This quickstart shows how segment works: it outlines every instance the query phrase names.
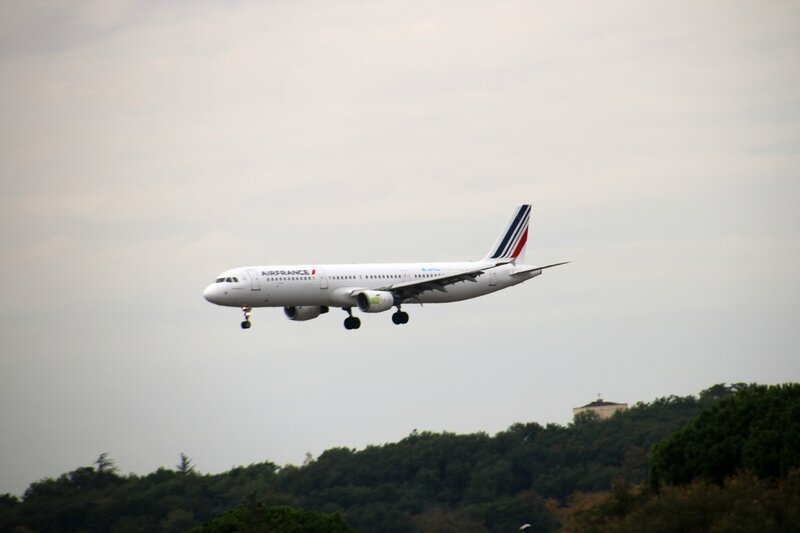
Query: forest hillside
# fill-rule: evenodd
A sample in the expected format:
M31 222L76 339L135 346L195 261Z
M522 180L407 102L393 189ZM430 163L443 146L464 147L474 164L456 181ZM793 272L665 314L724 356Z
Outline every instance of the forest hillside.
M121 475L110 456L103 454L91 465L31 484L21 499L11 495L0 495L0 531L185 531L205 523L207 528L226 513L231 524L248 516L281 517L332 523L361 532L460 531L514 531L527 522L537 531L614 529L642 505L654 505L675 486L685 493L709 491L691 483L709 483L724 489L725 480L741 474L755 477L765 493L776 490L778 480L788 487L780 496L791 498L800 448L800 385L772 387L738 384L707 388L697 396L672 396L637 404L605 421L584 413L567 426L520 422L495 435L414 432L398 442L369 446L362 450L331 448L302 466L279 466L269 461L240 467L216 475L197 472L190 459L181 453L179 465L144 475ZM314 517L292 514L291 509L317 513Z

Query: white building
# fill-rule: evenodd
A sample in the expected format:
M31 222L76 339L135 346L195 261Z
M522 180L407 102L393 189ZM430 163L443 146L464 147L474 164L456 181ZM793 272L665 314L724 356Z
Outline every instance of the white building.
M621 403L607 402L600 398L599 399L583 406L579 407L573 408L573 417L580 413L589 411L597 413L601 419L609 419L616 411L626 411L629 406L625 403Z

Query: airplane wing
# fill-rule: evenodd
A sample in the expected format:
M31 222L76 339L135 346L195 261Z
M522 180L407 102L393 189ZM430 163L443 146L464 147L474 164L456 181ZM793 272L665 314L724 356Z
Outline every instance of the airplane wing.
M505 265L511 261L503 261L495 264L480 268L465 270L435 277L387 285L373 289L383 291L392 292L396 301L400 303L414 299L424 292L434 290L447 293L447 286L462 282L477 282L478 277L495 268ZM570 262L562 262L540 267L527 267L513 272L511 276L562 265ZM354 288L350 293L353 297L364 288Z
M476 282L478 277L484 274L486 270L499 266L505 263L500 264L483 268L466 270L439 276L389 285L380 289L381 290L391 291L397 301L402 302L408 300L412 300L424 292L432 290L443 292L447 292L446 287L458 283L466 281L471 282Z

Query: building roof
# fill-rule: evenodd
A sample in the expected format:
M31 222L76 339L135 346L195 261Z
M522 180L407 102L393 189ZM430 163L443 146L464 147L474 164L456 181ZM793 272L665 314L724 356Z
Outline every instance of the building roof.
M601 407L606 406L625 406L628 404L622 403L608 402L600 399L580 407L579 408Z

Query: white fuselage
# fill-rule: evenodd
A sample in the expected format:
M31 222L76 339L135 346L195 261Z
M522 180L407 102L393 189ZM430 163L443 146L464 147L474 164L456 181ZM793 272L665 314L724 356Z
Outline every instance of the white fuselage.
M435 263L339 264L319 265L290 265L241 267L226 271L219 275L216 282L208 286L203 294L206 299L218 305L240 307L330 306L347 308L356 306L356 293L362 290L390 290L395 286L411 282L419 282L465 271L483 268L489 269L474 281L461 281L437 290L428 290L404 303L442 303L460 301L488 294L518 284L541 274L541 270L532 270L527 266L510 263L498 266L491 262L441 262Z
M222 306L240 307L244 314L243 329L251 328L250 315L254 307L283 307L286 315L291 321L305 321L317 318L334 307L342 308L349 315L344 321L345 329L360 329L360 317L353 316L353 309L367 313L380 313L396 308L391 321L398 325L409 323L409 314L401 309L404 304L445 303L471 299L516 285L541 274L544 269L565 264L559 263L538 267L519 264L524 261L531 210L530 203L517 206L483 260L470 262L385 263L353 264L256 266L235 268L224 272L202 293L206 300Z

